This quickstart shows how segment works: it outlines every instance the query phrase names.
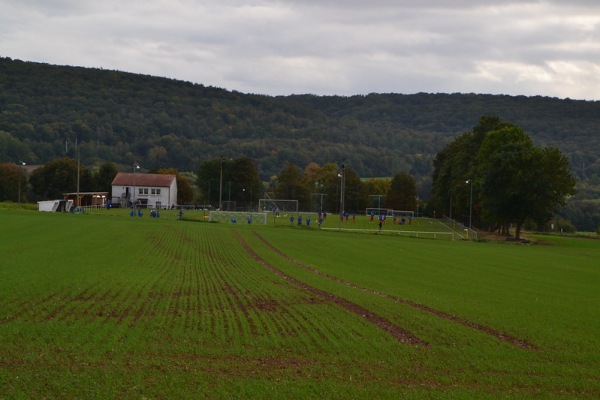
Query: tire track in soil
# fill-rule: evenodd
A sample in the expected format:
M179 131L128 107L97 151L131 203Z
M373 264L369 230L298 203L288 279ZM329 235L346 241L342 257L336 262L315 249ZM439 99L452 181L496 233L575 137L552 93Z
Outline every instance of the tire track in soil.
M388 320L348 300L338 297L331 293L318 289L296 279L286 274L263 259L248 245L238 232L234 230L233 234L238 240L247 253L259 263L275 274L295 285L315 295L338 305L355 314L356 314L390 334L401 342L416 346L427 346L426 342Z
M412 307L429 313L441 318L460 324L487 334L517 347L529 350L539 350L538 347L526 341L504 333L491 328L433 308L410 300L394 296L381 292L362 287L353 283L325 273L296 260L284 253L273 245L261 235L257 232L254 232L255 236L261 240L268 247L274 252L304 269L326 278L358 290L376 295L390 300L408 305Z
M270 296L270 293L265 293L256 289L250 290L249 287L260 287L261 280L259 276L254 274L245 274L244 268L237 263L237 252L227 252L224 257L224 265L230 265L230 268L218 268L222 272L220 277L223 282L229 282L227 293L233 296L236 302L237 309L240 309L248 326L250 336L261 336L269 332L273 332L278 335L285 336L289 336L297 334L295 322L297 315L280 312L283 309L277 301Z

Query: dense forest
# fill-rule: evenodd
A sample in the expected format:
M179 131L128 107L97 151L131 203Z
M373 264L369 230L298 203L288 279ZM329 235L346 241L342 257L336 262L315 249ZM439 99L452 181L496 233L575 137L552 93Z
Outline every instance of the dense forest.
M81 162L92 168L110 160L126 170L136 161L146 170L174 168L180 171L196 171L203 162L220 156L229 158L248 157L255 161L261 178L265 181L278 174L287 161L303 167L312 162L344 164L351 167L362 177L389 177L405 171L415 177L421 197L428 196L431 181L432 161L437 153L460 134L471 130L482 115L493 115L522 127L537 146L552 146L561 150L569 159L571 170L584 190L600 185L600 101L583 101L557 98L475 94L374 94L345 97L305 95L271 96L242 93L190 82L116 71L43 64L0 58L0 162L25 162L29 164L42 164L60 157L75 157L75 144L79 145Z
M39 164L73 153L76 140L80 145L82 160L90 166L107 160L127 166L136 161L148 169L172 167L182 171L195 171L202 162L220 155L227 157L247 156L255 160L264 179L276 174L287 160L301 166L311 163L344 162L364 177L389 176L404 170L418 177L431 175L431 158L455 136L473 128L481 115L494 115L523 127L538 146L556 146L569 157L575 175L582 179L600 179L600 102L564 100L554 98L465 94L375 94L348 97L301 95L278 97L239 93L182 81L114 71L50 65L0 58L0 161L11 161L15 156L31 164Z

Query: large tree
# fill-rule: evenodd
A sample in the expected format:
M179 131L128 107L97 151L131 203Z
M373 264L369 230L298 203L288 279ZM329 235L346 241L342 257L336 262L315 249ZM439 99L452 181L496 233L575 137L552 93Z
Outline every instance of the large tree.
M203 199L205 204L210 204L219 208L219 199L225 201L231 199L231 193L232 173L234 166L233 160L225 157L219 157L203 162L198 169L197 178L197 186Z
M479 181L478 176L482 173L479 169L479 153L486 136L490 132L515 125L501 121L497 116L482 116L472 131L463 133L437 153L433 163L434 168L432 176L432 195L433 209L441 210L441 213L453 218L467 218L469 210L473 204L479 203ZM469 184L473 184L473 196L471 196L471 188Z
M510 196L509 193L521 193L523 189L517 180L524 178L526 172L518 173L510 168L517 170L527 168L527 151L535 148L532 141L522 128L514 125L504 124L497 124L496 129L486 132L480 145L477 157L477 170L473 172L473 177L468 184L475 186L477 210L481 210L481 220L500 228L503 234L508 235L509 223L517 221L513 218L519 218L518 206L512 207L512 217L507 216L511 213L509 204L505 203ZM495 181L499 179L495 184L490 185L490 181Z
M101 165L99 169L93 176L93 185L95 191L100 191L111 192L112 188L112 182L119 171L117 167L114 163L110 162Z
M231 175L231 187L232 199L239 203L238 206L242 206L255 208L258 207L258 200L261 198L263 190L263 186L258 174L258 169L253 160L247 157L242 157L233 160Z
M157 169L156 173L161 174L169 174L176 175L177 189L177 204L192 204L194 194L192 186L187 177L186 177L181 174L174 168Z
M344 207L342 211L354 213L365 207L367 201L364 196L365 192L362 188L362 183L358 174L353 168L343 165L339 166L335 164L330 163L323 166L324 174L323 192L325 196L326 211L335 213L339 213L342 206L341 196L342 194L342 183L344 189L343 193L344 197L343 201Z
M363 184L357 172L352 167L345 167L344 171L345 175L344 182L344 204L346 212L355 213L365 208L368 200L365 197L365 192L362 188Z
M417 202L416 181L410 174L404 172L395 175L392 180L389 193L385 201L386 208L391 208L397 210L412 211L416 211Z
M311 188L303 176L302 170L294 164L288 161L277 177L277 185L275 191L276 198L281 199L289 199L298 200L299 208L302 210L308 210L310 205L311 193Z
M433 161L434 169L432 179L432 191L434 207L449 217L454 218L458 215L465 215L468 208L469 197L468 192L464 190L464 181L472 179L475 173L472 164L475 160L474 139L472 133L464 133L457 138L438 153Z
M575 182L570 172L567 160L559 150L552 148L539 148L534 146L530 138L520 127L501 121L495 117L483 117L472 132L463 134L438 153L434 162L433 184L434 200L444 210L446 204L453 204L449 211L458 210L458 215L466 216L466 207L473 208L482 221L494 226L498 225L503 227L503 232L508 234L508 226L513 222L516 226L515 238L520 238L521 229L525 220L531 220L541 224L548 220L560 205L564 204L566 196L573 193Z
M228 201L233 201L237 202L236 206L256 207L259 199L263 191L262 183L259 178L258 174L258 170L253 160L247 157L243 157L236 159L231 159L223 157L219 157L203 162L198 170L197 179L198 187L203 194L208 203L219 206L219 199L223 202Z
M522 226L526 220L531 220L541 225L548 221L557 210L558 206L564 205L566 196L574 193L575 182L570 173L567 160L557 149L549 148L542 149L523 143L511 143L504 146L492 155L482 183L482 207L487 218L493 219L504 225L512 222L516 225L515 238L520 239Z
M536 148L522 143L512 143L504 146L493 154L490 157L481 182L481 204L484 220L503 227L503 233L508 233L508 223L516 223L516 229L515 237L520 238L521 227L527 218L531 216L532 206L535 206L534 200L536 196L531 185L535 179L536 169Z
M64 193L72 193L77 191L78 167L78 162L70 158L65 157L51 161L33 172L30 178L30 182L34 194L40 199L53 199L62 198ZM79 191L83 192L91 190L92 180L91 175L85 167L81 165L79 167Z
M27 176L24 169L20 164L8 163L0 163L0 201L4 201L8 200L17 202L18 201L24 202L27 185Z
M360 209L373 208L381 208L385 207L385 201L389 193L391 185L391 180L386 178L371 178L363 182L362 187L363 195L362 195L365 200L365 206Z

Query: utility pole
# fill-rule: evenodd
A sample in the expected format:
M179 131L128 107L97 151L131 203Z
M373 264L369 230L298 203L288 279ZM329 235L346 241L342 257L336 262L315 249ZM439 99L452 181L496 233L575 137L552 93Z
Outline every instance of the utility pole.
M341 230L342 218L344 210L344 197L345 175L345 165L341 163L341 172L337 176L341 178L340 199L340 213L339 226L339 230Z
M322 214L323 210L323 197L327 195L326 193L312 193L313 196L319 196L320 198L320 211Z
M133 168L133 184L132 203L132 208L135 209L136 207L135 193L136 189L136 169L137 171L140 167L134 161Z
M224 159L222 155L220 158L220 177L219 196L219 210L222 210L222 193L223 173L223 167Z
M77 199L76 206L78 211L80 211L80 205L81 207L80 200L80 154L78 144L78 140L76 137L76 142L77 162Z
M472 205L473 187L473 183L471 179L467 180L466 183L470 185L470 194L469 213L469 228L472 229Z
M26 163L22 161L19 161L18 181L18 202L20 205L21 201L21 177L23 170L22 166L23 168L26 164Z

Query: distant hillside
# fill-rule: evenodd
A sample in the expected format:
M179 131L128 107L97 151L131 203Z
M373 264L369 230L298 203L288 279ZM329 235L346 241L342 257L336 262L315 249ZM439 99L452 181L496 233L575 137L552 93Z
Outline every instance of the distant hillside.
M137 162L147 169L173 167L183 171L195 171L203 161L219 156L234 157L248 156L255 160L264 179L279 172L287 160L302 167L313 161L322 164L329 162L344 163L353 168L363 177L392 175L402 171L411 172L420 182L429 179L432 160L436 153L456 135L473 128L481 115L494 115L523 127L538 145L556 146L567 154L579 179L600 182L600 102L564 100L554 98L465 94L376 94L348 97L301 95L275 97L247 94L175 80L107 70L57 66L0 58L0 162L23 160L31 164L39 164L64 155L73 156L75 141L80 144L82 162L90 166L106 161L112 161L125 167Z

